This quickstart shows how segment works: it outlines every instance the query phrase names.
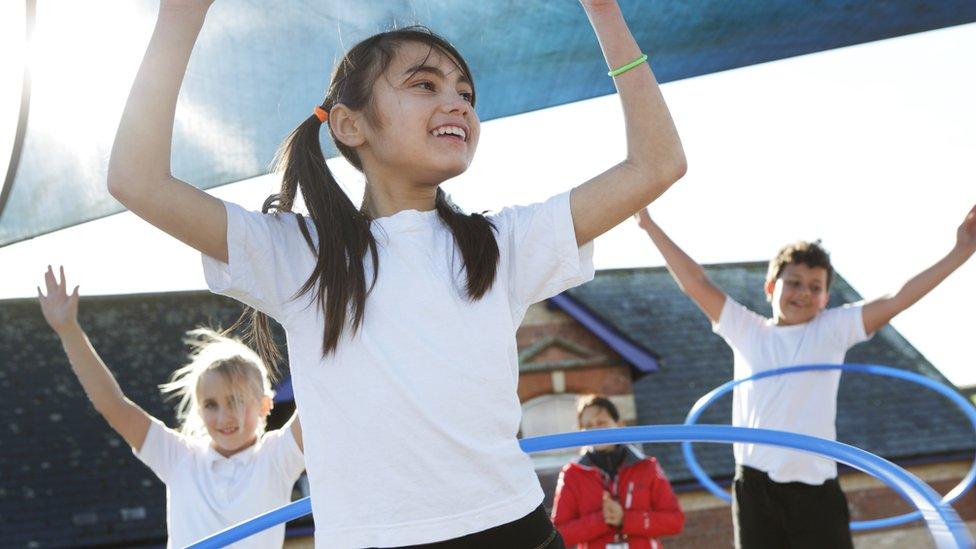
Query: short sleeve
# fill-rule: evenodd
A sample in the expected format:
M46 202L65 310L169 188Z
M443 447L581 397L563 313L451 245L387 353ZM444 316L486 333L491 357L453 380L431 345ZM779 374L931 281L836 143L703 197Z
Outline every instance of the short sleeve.
M203 255L204 274L208 287L212 292L236 299L282 322L286 316L292 299L307 279L314 266L315 257L297 224L305 221L293 214L265 214L247 211L236 204L225 202L227 217L227 239L228 263ZM310 228L310 237L317 238L314 229Z
M823 312L822 320L826 332L833 342L844 350L871 338L865 331L863 317L863 303L859 302L829 309Z
M179 473L178 464L184 457L190 454L189 441L186 437L168 428L158 420L153 418L142 446L139 451L133 450L134 455L155 473L162 482L168 483L173 473Z
M755 337L766 321L764 317L750 310L730 297L726 297L718 322L713 324L713 331L725 339L733 348L740 348Z
M262 441L263 451L268 452L268 457L281 476L289 482L294 483L305 468L304 457L295 439L289 422L285 427L266 433Z
M581 247L577 245L570 204L570 192L565 192L542 203L506 208L491 218L498 230L499 250L502 257L499 274L508 277L509 299L517 318L521 318L528 306L592 279L594 275L592 258L593 250L592 241Z

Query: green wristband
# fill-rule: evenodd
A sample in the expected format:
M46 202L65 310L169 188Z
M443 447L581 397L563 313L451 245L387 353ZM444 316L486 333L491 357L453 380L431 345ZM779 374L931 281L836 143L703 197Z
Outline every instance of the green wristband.
M640 57L618 68L611 70L606 74L611 77L615 77L627 72L645 62L648 58L647 54L642 54Z

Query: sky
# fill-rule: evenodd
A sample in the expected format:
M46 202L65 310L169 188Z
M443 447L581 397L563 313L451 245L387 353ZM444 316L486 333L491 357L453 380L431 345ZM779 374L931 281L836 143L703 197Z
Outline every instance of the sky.
M894 291L910 277L947 253L954 243L957 227L976 200L976 24L951 28L763 64L665 84L662 88L682 138L689 164L688 174L651 206L651 213L676 242L701 263L768 260L782 244L798 239L822 238L837 271L867 298ZM575 186L624 158L623 118L616 97L608 96L484 123L477 157L469 171L444 187L463 208L477 211L539 201ZM129 213L124 213L0 248L0 299L33 296L47 263L66 265L70 280L81 285L82 296L205 289L198 254ZM894 320L893 325L955 384L976 384L973 329L976 304L976 261L970 261L927 297ZM633 221L628 221L596 240L595 262L598 269L663 265L663 260ZM276 185L273 177L266 176L212 190L213 194L257 210ZM330 161L355 202L362 194L361 176L339 159ZM0 145L8 133L9 113L0 112ZM0 65L0 77L8 81L12 73ZM0 88L0 105L9 104Z

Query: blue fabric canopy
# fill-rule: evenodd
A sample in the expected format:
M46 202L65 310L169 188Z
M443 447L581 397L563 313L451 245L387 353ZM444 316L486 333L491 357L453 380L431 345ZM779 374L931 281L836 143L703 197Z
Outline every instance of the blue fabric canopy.
M414 23L423 23L452 41L471 65L478 91L480 117L488 120L614 92L596 40L579 3L573 0L395 0L359 2L336 0L220 0L214 5L190 63L177 114L173 159L174 175L205 189L265 173L277 145L321 100L334 61L352 44L378 31ZM124 101L152 28L157 2L101 0L28 0L27 20L37 3L33 50L44 53L33 58L10 166L0 194L0 246L121 211L121 206L104 190L107 160ZM624 13L661 82L665 82L823 50L976 21L976 3L971 0L827 0L700 0L668 1L620 0Z

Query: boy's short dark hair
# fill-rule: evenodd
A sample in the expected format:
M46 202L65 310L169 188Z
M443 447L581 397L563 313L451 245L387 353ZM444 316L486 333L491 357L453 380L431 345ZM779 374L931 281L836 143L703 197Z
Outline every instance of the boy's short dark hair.
M829 289L832 282L833 273L829 253L822 247L819 239L813 242L799 241L787 245L780 249L774 258L770 261L766 279L767 283L777 280L786 266L790 264L802 264L811 268L820 267L825 269L827 273L827 288Z
M593 394L581 396L578 402L577 413L578 426L582 424L581 417L584 409L593 406L599 407L605 410L612 418L615 422L619 421L619 412L616 406L610 399L603 395Z

